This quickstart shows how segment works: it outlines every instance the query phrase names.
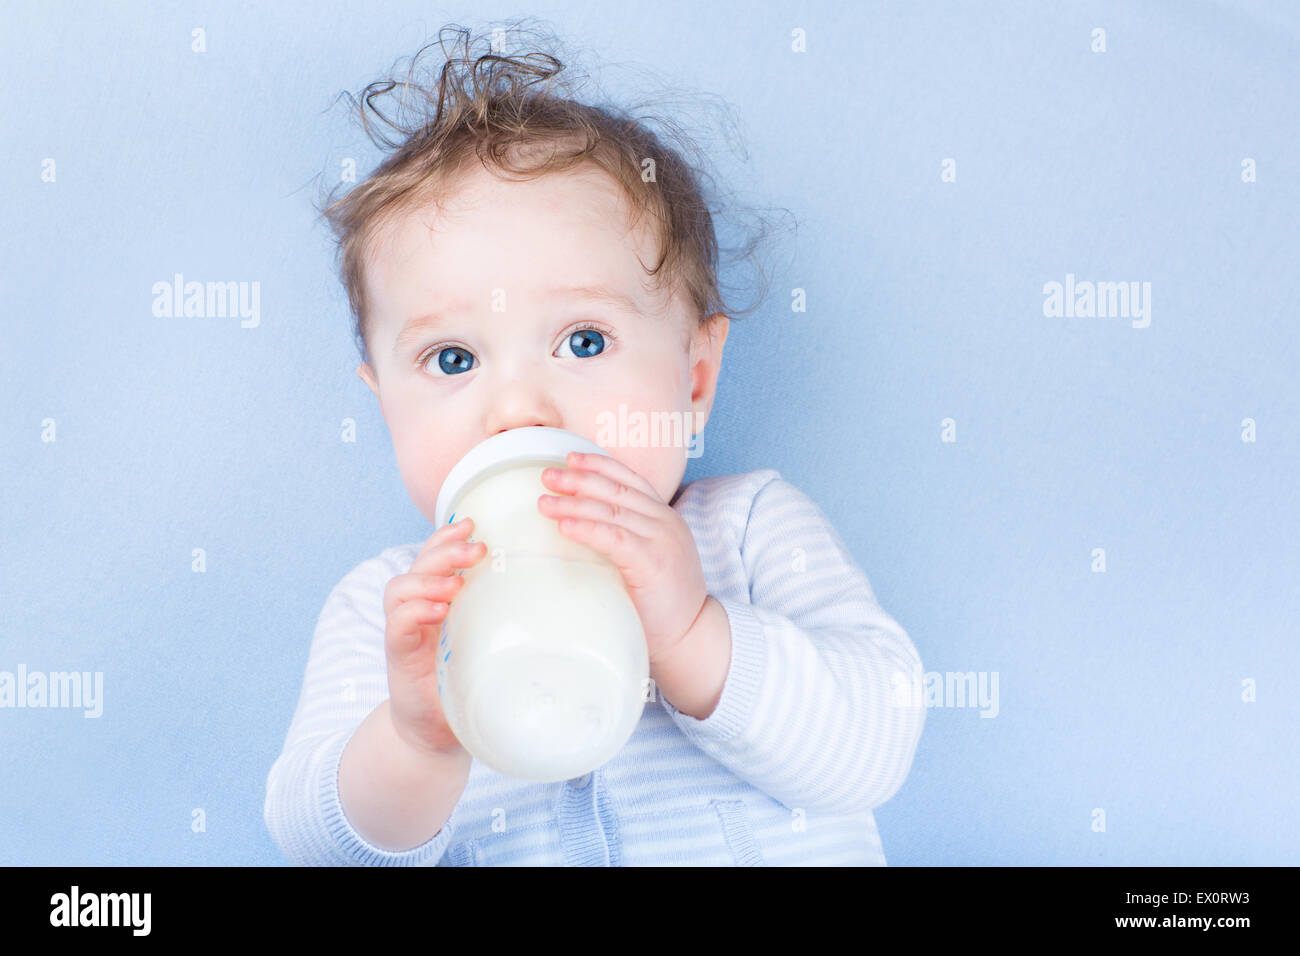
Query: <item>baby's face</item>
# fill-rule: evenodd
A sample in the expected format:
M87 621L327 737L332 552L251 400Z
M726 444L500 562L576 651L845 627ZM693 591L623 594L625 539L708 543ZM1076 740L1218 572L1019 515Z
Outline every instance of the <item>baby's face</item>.
M686 447L643 446L630 428L611 444L609 423L642 411L650 423L671 412L683 421L683 443L702 428L712 404L728 323L724 315L700 329L684 292L671 301L652 292L640 261L654 265L657 248L644 223L629 233L622 193L601 171L586 167L525 182L504 182L477 166L440 210L430 205L393 223L376 244L365 273L371 323L367 336L372 363L357 368L378 399L391 435L399 470L412 500L431 523L436 521L436 500L446 475L461 457L482 440L511 428L540 425L565 429L586 437L647 480L665 503L677 492L686 467ZM573 289L599 289L616 298L587 297Z

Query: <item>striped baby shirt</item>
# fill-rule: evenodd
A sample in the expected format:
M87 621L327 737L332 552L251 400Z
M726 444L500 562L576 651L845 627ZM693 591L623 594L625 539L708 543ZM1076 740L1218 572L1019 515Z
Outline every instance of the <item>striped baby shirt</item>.
M352 569L329 594L315 629L300 696L282 751L268 774L264 818L274 842L291 863L310 865L886 865L885 855L872 811L897 792L909 772L926 716L920 695L908 692L924 678L919 654L901 626L879 606L866 576L817 505L773 469L703 478L681 486L671 503L694 534L709 594L719 601L729 618L733 648L724 687L714 711L703 721L680 712L657 692L646 702L639 724L621 751L589 775L548 784L510 778L473 759L466 788L444 827L423 845L395 853L370 844L352 827L339 800L338 773L342 750L365 717L388 696L382 599L388 579L409 569L423 542L390 548Z

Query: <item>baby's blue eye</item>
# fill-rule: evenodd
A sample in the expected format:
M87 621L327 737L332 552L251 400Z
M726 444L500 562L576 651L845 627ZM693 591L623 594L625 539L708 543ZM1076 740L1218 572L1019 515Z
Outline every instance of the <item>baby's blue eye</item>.
M592 327L574 331L566 341L575 357L582 358L592 357L602 353L606 347L606 336ZM458 346L449 346L437 352L437 365L442 372L448 375L453 375L468 371L474 367L474 356L467 350Z
M438 358L438 363L441 370L449 374L456 374L463 371L468 371L472 366L472 356L465 349L458 347L449 347L440 351Z
M604 336L598 331L594 329L583 329L574 332L567 340L576 357L588 357L601 353L605 347Z

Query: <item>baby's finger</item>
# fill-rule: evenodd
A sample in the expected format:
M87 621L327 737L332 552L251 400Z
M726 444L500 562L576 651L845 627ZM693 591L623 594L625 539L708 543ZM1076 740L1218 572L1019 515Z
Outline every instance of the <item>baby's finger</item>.
M405 601L397 606L388 621L386 647L389 658L404 666L416 661L422 653L436 654L438 637L432 636L440 632L434 630L426 631L426 626L441 624L448 610L448 603L421 599Z
M571 452L565 459L570 468L584 469L597 472L640 492L658 504L665 504L649 481L637 472L610 454L602 454Z
M472 535L473 521L469 516L450 524L445 524L426 539L415 559L416 563L432 550L449 541L456 540L462 540Z
M393 577L385 589L383 602L386 616L391 615L397 606L404 602L419 598L435 601L449 602L463 584L463 578L457 575L441 575L425 573L408 573Z
M448 541L438 546L414 561L407 573L441 575L454 575L461 569L476 564L487 552L487 545L483 542Z

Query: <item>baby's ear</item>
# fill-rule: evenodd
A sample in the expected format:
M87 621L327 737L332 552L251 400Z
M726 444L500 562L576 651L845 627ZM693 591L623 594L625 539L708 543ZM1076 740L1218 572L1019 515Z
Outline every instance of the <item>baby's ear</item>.
M719 360L728 334L730 321L729 316L723 313L718 313L712 318L711 325L711 331L715 339L715 348L717 352Z
M698 326L695 330L692 350L696 357L701 357L704 349L712 353L712 359L715 363L720 364L722 351L729 331L729 317L723 313L715 313L702 325Z
M377 379L371 366L367 363L363 363L358 366L356 371L360 378L365 382L377 399L381 397L380 396Z
M704 326L697 329L693 337L691 367L691 398L697 418L696 432L702 429L711 411L720 370L723 349L729 328L729 317L722 313L715 313Z

